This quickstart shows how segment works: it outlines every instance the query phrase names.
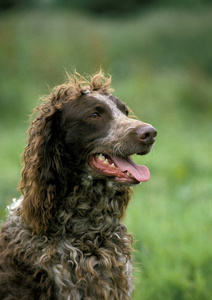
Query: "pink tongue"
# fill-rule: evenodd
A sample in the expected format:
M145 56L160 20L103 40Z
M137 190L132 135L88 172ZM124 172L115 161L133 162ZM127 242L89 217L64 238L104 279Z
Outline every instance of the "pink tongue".
M150 178L150 173L147 167L143 165L139 165L133 162L129 157L126 159L119 158L115 157L113 157L113 159L118 168L123 172L125 171L129 171L129 172L137 181L142 182L148 181Z

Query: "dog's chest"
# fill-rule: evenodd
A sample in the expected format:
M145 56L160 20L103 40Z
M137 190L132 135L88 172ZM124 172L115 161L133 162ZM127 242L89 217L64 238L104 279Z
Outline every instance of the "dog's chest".
M94 298L90 299L98 299L94 297L100 297L98 293L102 289L109 299L112 288L116 290L122 289L120 281L122 277L127 278L128 286L132 285L131 273L132 269L132 264L130 259L124 254L128 250L124 249L120 251L119 246L111 240L106 242L111 246L109 247L100 247L97 249L93 248L93 252L86 251L82 251L79 246L76 247L67 239L61 242L58 249L58 253L60 258L60 262L52 266L53 277L57 288L59 300L77 299L83 299L88 294L91 287L93 288ZM96 288L94 282L99 283ZM97 288L99 291L94 292Z

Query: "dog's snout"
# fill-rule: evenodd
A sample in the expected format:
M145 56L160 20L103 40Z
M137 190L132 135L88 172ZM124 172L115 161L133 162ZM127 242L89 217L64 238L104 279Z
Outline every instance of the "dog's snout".
M155 138L157 135L157 131L153 126L149 125L145 125L140 127L136 130L137 137L139 140L140 141L145 144L153 144L155 142Z

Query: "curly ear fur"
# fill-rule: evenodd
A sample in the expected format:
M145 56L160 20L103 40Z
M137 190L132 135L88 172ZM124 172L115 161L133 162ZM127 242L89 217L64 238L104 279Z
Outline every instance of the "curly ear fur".
M22 170L22 178L19 184L19 189L24 196L21 209L22 220L26 223L32 225L34 233L45 233L53 221L57 213L58 198L62 188L64 194L67 188L67 160L63 165L62 160L65 160L65 152L61 137L62 133L59 117L64 103L71 101L80 97L85 89L89 89L90 91L97 90L104 92L110 90L110 78L106 78L101 71L92 77L90 82L83 80L79 74L75 73L73 77L68 76L69 82L55 88L54 92L47 98L47 101L36 109L40 114L32 123L28 131L29 137L28 144L23 154L23 158L24 166Z
M56 203L55 199L56 195L56 181L60 179L56 176L61 173L60 148L57 135L59 133L56 127L56 109L48 103L42 107L40 116L32 123L28 132L29 134L29 139L28 144L23 154L24 166L22 172L22 179L19 185L19 188L24 195L22 206L22 216L24 221L28 224L32 224L33 230L39 233L44 231L48 228L51 221L56 212Z

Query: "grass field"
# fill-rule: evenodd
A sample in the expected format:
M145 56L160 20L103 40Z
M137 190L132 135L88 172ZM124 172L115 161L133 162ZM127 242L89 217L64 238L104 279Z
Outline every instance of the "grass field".
M126 215L125 222L136 239L134 257L136 268L136 289L133 300L207 300L212 299L212 171L211 150L212 146L212 9L197 11L164 10L152 11L123 20L105 19L83 15L77 12L33 11L13 12L0 16L1 49L0 60L0 127L0 218L5 219L5 208L18 193L15 188L20 177L20 161L19 157L25 146L25 133L28 126L28 116L38 101L39 96L49 93L49 88L65 80L65 68L70 72L74 68L85 75L96 71L101 67L113 75L113 85L116 95L129 105L138 117L156 127L158 131L157 142L152 152L144 157L135 157L136 161L149 167L151 174L151 180L135 188L135 192Z

